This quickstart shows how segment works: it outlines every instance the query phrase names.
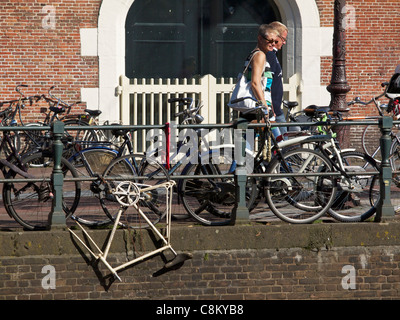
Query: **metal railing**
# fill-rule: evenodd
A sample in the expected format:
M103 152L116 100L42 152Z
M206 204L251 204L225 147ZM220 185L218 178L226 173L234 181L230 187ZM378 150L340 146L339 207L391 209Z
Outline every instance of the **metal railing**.
M379 222L383 219L388 219L393 217L395 213L391 201L391 192L390 188L392 181L392 169L389 161L389 157L391 141L390 134L393 124L400 123L400 121L393 122L391 117L385 116L377 121L342 121L337 123L337 125L367 125L371 124L379 126L382 133L380 140L382 158L380 170L376 173L369 172L368 175L375 174L379 175L380 181L380 200L377 206L377 210L374 221ZM49 126L37 127L0 127L0 131L11 130L25 131L34 130L51 130L53 139L53 152L54 166L52 175L47 180L52 182L54 195L51 212L49 218L52 227L66 227L66 220L62 205L63 184L64 178L61 169L61 159L63 151L63 144L61 140L64 133L64 122L58 121ZM257 177L278 176L283 174L247 174L243 159L237 159L237 167L234 174L218 175L202 175L202 178L224 177L229 178L234 178L236 193L236 202L231 217L231 224L249 223L249 211L246 206L245 200L247 176L252 176ZM239 129L243 130L253 127L260 126L260 124L249 124L245 121L235 121L234 123L226 124L175 125L179 129L213 129L220 128ZM132 130L165 129L166 125L109 125L105 126L68 126L68 130L72 130L105 129L109 130L121 128ZM276 123L276 127L283 126L287 126L310 125L310 123ZM193 176L181 176L170 177L173 179L193 179ZM66 178L76 180L87 180L87 177L80 178ZM10 180L4 179L0 179L3 183ZM243 139L242 147L246 146ZM341 175L338 171L337 176ZM400 173L396 171L393 173Z
M130 79L123 75L120 78L120 82L116 92L120 98L120 117L124 122L123 124L141 125L145 124L155 125L175 121L173 114L177 112L178 106L171 105L166 101L172 97L190 97L202 103L203 107L200 112L204 119L204 123L225 123L231 121L232 117L237 117L237 112L232 112L232 109L227 106L233 89L236 83L236 78L216 78L209 74L197 79ZM301 80L299 74L294 74L283 84L284 96L291 101L297 101L299 92L301 92ZM137 143L134 147L136 152L142 152L145 144L145 135L140 132L134 132L134 138Z

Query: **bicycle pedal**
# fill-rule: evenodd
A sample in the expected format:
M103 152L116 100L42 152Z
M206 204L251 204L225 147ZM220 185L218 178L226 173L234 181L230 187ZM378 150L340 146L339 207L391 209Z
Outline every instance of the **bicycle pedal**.
M193 256L191 254L187 253L179 253L181 254L177 254L177 256L173 259L165 264L165 268L171 268L181 263L182 263L187 260L192 259Z
M45 202L49 200L54 198L54 194L52 193L49 185L47 183L46 185L42 184L39 189L38 194L38 201L41 202Z

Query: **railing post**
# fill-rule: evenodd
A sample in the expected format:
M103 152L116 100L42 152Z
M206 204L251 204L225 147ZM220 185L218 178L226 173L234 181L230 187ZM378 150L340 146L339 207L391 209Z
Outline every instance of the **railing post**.
M62 228L66 227L66 220L64 211L62 206L63 184L63 175L61 165L61 160L63 149L63 143L60 141L64 133L64 123L60 121L57 121L53 123L52 122L51 126L53 134L53 160L54 164L53 171L51 177L53 188L53 201L52 208L51 212L49 216L49 223L52 228Z
M393 119L389 116L384 116L379 119L379 126L382 134L380 139L381 153L382 158L379 178L380 180L380 200L377 206L377 211L375 219L376 222L380 222L382 219L388 219L393 218L395 214L393 206L391 202L391 193L390 193L392 181L392 172L391 165L389 160L391 141L390 134L393 124Z
M248 127L248 121L242 118L238 118L234 124L234 138L235 150L239 150L239 152L234 152L234 157L236 161L237 165L235 172L235 195L236 199L231 218L231 224L243 224L249 222L249 211L246 205L246 184L247 180L246 163L246 153L245 155L246 142L244 136L245 132Z

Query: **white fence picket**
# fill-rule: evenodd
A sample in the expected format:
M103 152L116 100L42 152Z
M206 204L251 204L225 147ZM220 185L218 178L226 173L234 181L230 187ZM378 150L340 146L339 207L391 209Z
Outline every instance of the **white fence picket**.
M120 79L120 85L117 92L120 94L120 107L121 123L133 125L142 124L160 124L177 120L170 117L179 110L171 110L171 105L167 103L167 99L174 96L192 97L202 102L203 106L200 113L204 118L204 123L224 123L230 121L230 111L227 106L228 100L236 81L234 78L223 78L217 79L211 75L206 75L196 81L196 79L130 79L121 74ZM284 85L284 91L289 100L297 100L298 89L300 84L299 76L295 73ZM135 132L133 138L135 142L135 152L144 151L146 146L145 133L141 132Z

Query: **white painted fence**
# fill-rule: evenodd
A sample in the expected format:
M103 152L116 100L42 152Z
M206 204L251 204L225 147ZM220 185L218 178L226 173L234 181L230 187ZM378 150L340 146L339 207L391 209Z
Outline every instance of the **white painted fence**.
M123 124L128 125L149 124L147 125L160 124L178 120L173 118L173 114L179 111L175 105L171 105L166 101L172 97L190 97L202 102L203 106L200 112L204 119L204 123L226 123L232 121L232 114L231 110L227 105L231 93L236 82L235 78L221 78L217 79L211 75L206 75L199 79L130 79L122 75L120 78L120 85L117 92L120 96L120 108L121 120ZM287 94L288 100L297 100L298 88L300 84L300 77L296 74L289 79L288 83L284 83L284 90ZM134 134L134 138L136 151L143 151L146 144L144 133L139 132Z

